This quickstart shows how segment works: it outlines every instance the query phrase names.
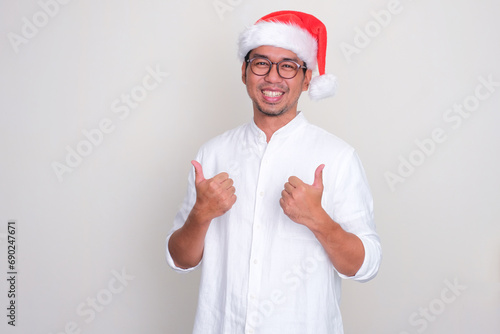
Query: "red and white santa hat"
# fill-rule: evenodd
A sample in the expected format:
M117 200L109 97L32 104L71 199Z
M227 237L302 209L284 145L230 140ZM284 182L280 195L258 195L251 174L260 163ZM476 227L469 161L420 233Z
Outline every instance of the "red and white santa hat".
M325 25L315 17L306 13L295 11L278 11L267 15L258 20L254 25L249 27L241 33L238 43L238 56L242 62L248 52L258 47L265 45L279 47L292 51L301 59L306 62L307 67L314 70L318 65L319 76L314 77L311 81L309 89L309 95L312 100L318 100L335 95L336 88L336 78L331 74L325 74L326 47L327 45L327 33Z

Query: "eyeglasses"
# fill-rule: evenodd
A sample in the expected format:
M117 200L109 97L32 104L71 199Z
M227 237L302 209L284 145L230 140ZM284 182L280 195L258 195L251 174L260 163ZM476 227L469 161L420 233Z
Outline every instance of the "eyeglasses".
M272 65L276 64L278 75L284 79L290 79L294 78L297 74L300 68L307 69L307 65L301 65L291 60L283 60L279 62L271 62L269 59L261 57L255 57L251 59L245 61L250 64L251 71L258 76L264 76L268 74L272 70Z

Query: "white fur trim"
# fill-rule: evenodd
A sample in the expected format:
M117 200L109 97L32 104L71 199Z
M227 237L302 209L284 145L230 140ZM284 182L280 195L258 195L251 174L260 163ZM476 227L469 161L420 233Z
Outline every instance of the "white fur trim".
M311 99L316 101L325 98L333 96L336 93L337 85L336 77L331 74L325 74L323 75L314 77L310 82L309 91L309 95Z
M248 52L258 47L266 45L284 48L293 52L301 59L306 62L308 68L315 70L317 62L317 41L310 33L294 24L286 24L279 22L270 22L264 21L256 24L248 28L240 35L238 43L238 53L239 59L243 61Z

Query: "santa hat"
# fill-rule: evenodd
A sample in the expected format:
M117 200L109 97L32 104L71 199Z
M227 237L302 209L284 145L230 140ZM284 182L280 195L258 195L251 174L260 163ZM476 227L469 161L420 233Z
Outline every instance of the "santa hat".
M315 17L306 13L294 11L279 11L267 15L258 20L254 25L249 27L240 35L238 45L238 55L241 61L243 61L248 52L258 47L266 45L283 48L294 52L298 57L304 61L309 69L315 69L316 65L318 66L319 76L314 77L311 81L309 89L309 94L312 100L318 100L335 95L336 86L336 78L331 74L325 74L326 47L327 45L327 33L325 25Z

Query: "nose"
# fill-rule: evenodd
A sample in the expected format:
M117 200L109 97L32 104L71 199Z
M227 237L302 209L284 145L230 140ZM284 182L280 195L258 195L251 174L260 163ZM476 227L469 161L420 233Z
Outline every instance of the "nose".
M282 81L282 79L280 75L278 73L278 64L276 63L272 63L271 66L271 68L269 72L265 77L265 80L269 82L278 82Z

